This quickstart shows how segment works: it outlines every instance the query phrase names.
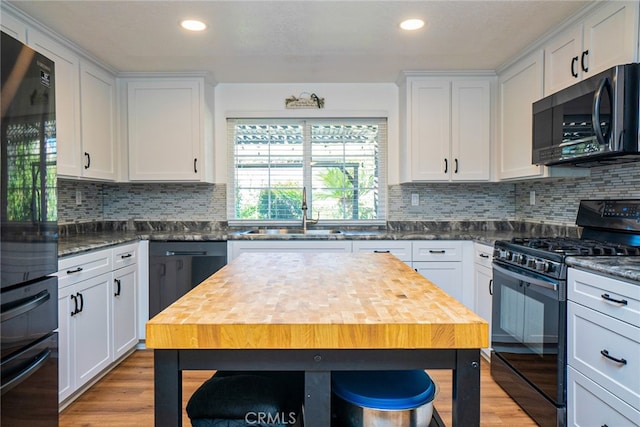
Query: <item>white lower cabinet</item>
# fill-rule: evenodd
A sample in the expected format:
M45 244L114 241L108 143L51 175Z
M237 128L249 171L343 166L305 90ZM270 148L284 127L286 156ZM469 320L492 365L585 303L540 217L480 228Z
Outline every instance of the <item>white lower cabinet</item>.
M413 266L416 271L446 292L458 300L462 301L463 292L462 273L462 262L413 262Z
M412 264L414 269L450 295L469 306L465 301L469 300L468 295L465 298L463 270L463 242L457 241L428 241L414 241L412 252Z
M614 395L570 366L567 370L567 425L579 427L598 426L623 427L640 426L640 412L622 401Z
M92 251L81 255L65 257L59 260L59 269L57 273L59 286L58 300L59 306L59 403L66 403L89 383L110 367L137 344L137 251L138 243L101 250Z
M490 358L491 344L491 332L493 281L492 272L492 260L493 246L476 243L474 245L474 282L475 298L474 311L489 323L489 347L482 349L484 355Z
M281 240L277 241L271 240L252 241L248 240L236 240L234 241L228 241L227 246L228 255L227 256L227 262L230 262L242 253L251 252L304 253L324 252L341 253L352 253L352 242L347 240L333 241L307 240L291 240L287 241Z
M390 253L397 257L397 258L411 266L412 264L412 242L407 240L355 240L352 244L352 249L354 253Z
M113 319L113 343L114 359L116 360L125 354L138 343L137 328L137 290L138 276L137 265L132 265L118 270L113 273L112 287L110 295L113 301L112 307Z
M59 356L59 401L61 402L110 364L112 358L110 348L110 300L109 295L111 280L111 273L105 273L59 290L59 335L60 339Z
M573 426L601 425L616 426L640 426L640 284L612 278L573 268L568 270L567 349L568 373L567 405L568 425Z

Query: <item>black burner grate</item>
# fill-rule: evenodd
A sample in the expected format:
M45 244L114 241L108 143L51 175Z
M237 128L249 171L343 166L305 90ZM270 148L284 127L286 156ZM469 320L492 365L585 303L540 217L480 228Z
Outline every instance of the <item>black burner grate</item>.
M527 247L549 252L565 255L580 256L617 256L640 255L640 247L636 247L622 244L578 239L557 237L559 238L516 238L511 241L513 243Z

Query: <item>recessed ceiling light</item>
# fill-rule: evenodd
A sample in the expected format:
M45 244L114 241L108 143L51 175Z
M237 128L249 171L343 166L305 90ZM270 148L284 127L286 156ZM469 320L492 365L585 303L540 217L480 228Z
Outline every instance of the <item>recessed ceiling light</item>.
M193 20L187 19L189 20L184 20L180 22L181 27L187 30L192 31L202 31L206 29L207 27L205 23L201 21L197 20Z
M400 28L404 30L409 30L407 31L416 30L422 28L425 24L423 20L419 19L408 19L404 21L403 20L400 24Z

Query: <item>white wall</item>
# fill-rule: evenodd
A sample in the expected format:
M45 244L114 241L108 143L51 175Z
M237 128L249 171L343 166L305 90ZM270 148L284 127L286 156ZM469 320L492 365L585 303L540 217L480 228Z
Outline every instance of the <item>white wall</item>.
M307 117L312 118L355 117L387 117L388 121L388 184L398 183L399 148L398 86L393 83L367 84L352 83L348 84L295 84L218 84L215 88L215 136L215 183L227 183L227 155L226 118L255 117L295 118ZM304 93L307 98L312 92L325 100L325 107L321 109L285 109L285 98L292 96L299 97Z

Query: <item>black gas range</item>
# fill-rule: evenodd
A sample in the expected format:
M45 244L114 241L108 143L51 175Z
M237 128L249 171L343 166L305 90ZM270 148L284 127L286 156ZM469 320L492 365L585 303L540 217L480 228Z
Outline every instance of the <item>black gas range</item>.
M640 247L631 245L612 242L605 242L597 240L559 237L548 237L544 238L514 238L509 241L497 241L494 248L494 258L508 264L560 279L566 279L566 271L565 258L569 256L640 256Z
M579 207L576 224L582 228L581 238L551 237L516 238L506 241L497 241L494 246L492 328L491 335L493 347L491 369L492 376L540 426L564 426L566 421L566 317L567 269L566 258L572 256L588 257L607 256L640 256L640 200L582 200Z

